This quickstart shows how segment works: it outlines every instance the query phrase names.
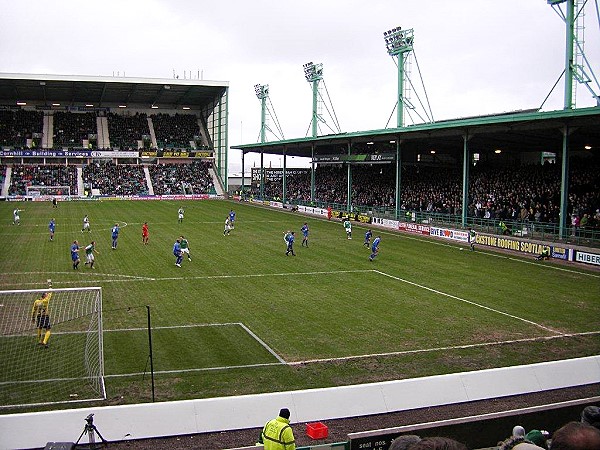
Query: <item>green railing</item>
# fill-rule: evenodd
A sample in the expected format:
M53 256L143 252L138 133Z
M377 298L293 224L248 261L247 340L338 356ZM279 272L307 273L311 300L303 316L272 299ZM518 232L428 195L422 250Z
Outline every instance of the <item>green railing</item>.
M468 217L466 226L481 232L499 235L503 234L530 240L545 241L582 246L600 248L600 229L594 228L579 228L567 227L567 236L563 239L559 238L559 224L545 223L525 220L511 221L503 220L508 230L504 231L501 227L499 219L488 219L473 217ZM404 221L413 221L419 223L426 223L430 225L451 228L463 228L461 215L445 214L406 210L401 210L397 220ZM396 219L396 211L394 207L382 207L362 205L353 205L351 213L359 213L382 218ZM345 204L316 201L309 204L315 207L325 208L330 207L335 210L342 211L347 211L347 205ZM308 205L310 202L290 201L290 203Z

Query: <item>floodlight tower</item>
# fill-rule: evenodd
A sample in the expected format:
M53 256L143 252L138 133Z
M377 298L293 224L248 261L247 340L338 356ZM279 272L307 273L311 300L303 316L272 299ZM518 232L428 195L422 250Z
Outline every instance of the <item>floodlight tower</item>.
M264 85L256 84L254 87L257 98L261 101L261 119L260 140L261 144L266 142L266 130L267 100L269 93L269 85ZM264 193L264 154L261 149L260 172L260 196L262 200Z
M303 65L304 72L306 80L312 84L313 99L312 118L311 122L312 126L312 137L317 137L318 123L319 118L318 107L319 87L319 83L323 78L323 67L322 63L316 64L310 62Z
M592 77L595 82L596 87L600 85L594 73L592 65L587 59L584 50L584 42L583 38L584 30L584 7L588 1L576 0L547 0L547 3L551 5L557 13L564 21L566 26L565 70L564 109L571 109L576 107L576 90L578 83L586 87L590 92L598 105L600 105L600 96L595 91L592 85ZM566 12L561 11L559 4L566 3Z
M404 93L404 77L405 79L404 65L405 55L413 50L413 29L403 30L399 26L388 31L384 32L384 38L388 54L393 57L395 56L399 59L397 63L398 69L398 100L397 123L397 127L401 128L404 122L403 117L403 112L405 104Z
M565 70L564 110L576 108L576 89L578 82L587 88L596 102L600 107L600 96L592 85L592 78L595 83L596 90L600 84L594 73L593 67L585 56L583 45L583 31L584 7L588 1L576 0L546 0L564 21L566 26ZM570 149L569 144L569 136L571 132L568 125L565 125L562 131L563 139L561 165L561 191L559 229L559 237L566 238L568 230L567 218L568 210L569 162ZM566 3L566 13L560 7L561 3ZM598 17L600 26L600 14ZM596 1L596 9L598 4Z
M267 99L269 95L269 85L264 85L256 84L254 87L257 98L261 101L261 118L260 141L262 143L264 143L266 139L266 126L267 104Z

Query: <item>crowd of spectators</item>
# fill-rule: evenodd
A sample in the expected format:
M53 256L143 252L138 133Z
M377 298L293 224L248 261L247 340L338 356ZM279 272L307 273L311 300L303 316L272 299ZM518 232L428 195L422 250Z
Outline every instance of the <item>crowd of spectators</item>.
M200 129L198 123L198 118L192 114L178 114L172 115L160 113L151 115L152 122L156 138L158 148L190 148L190 141L194 141L194 137L200 135Z
M190 148L192 142L196 142L199 148L206 149L210 147L200 144L200 129L197 116L193 114L174 114L158 113L150 116L156 139L158 148ZM52 131L54 148L71 148L82 147L86 140L93 149L97 144L97 139L90 139L90 135L98 135L96 112L77 112L55 111L53 115L53 122ZM33 135L42 135L44 124L44 113L41 111L5 109L0 111L0 146L22 148L26 147L29 139L33 139L32 147L39 147L42 139L35 139ZM150 145L149 138L144 141L142 137L151 135L150 126L147 113L137 113L130 115L108 112L106 114L111 148L126 149L138 149L138 141L143 141L143 145Z
M43 129L43 112L39 111L23 110L0 110L0 146L23 148L26 147L28 139L33 139L33 134L42 133Z
M211 164L208 162L195 161L188 164L178 164L172 163L153 165L148 166L155 195L186 194L194 194L211 193L214 189L213 182L208 170Z
M76 113L58 111L53 114L53 144L54 148L64 148L83 147L83 140L88 140L90 134L97 134L96 114L92 112Z
M518 220L543 223L559 223L561 168L559 164L541 164L498 168L493 166L480 164L471 168L469 179L469 192L468 215L472 217L513 221ZM401 209L429 213L462 214L462 167L439 167L404 164L401 170ZM595 159L583 161L573 158L570 166L568 215L579 218L578 227L600 227L600 178L597 174L600 169L600 163ZM395 207L396 176L394 166L387 165L352 165L352 205L357 206ZM316 168L315 177L315 200L319 202L345 204L347 197L347 168L338 166L324 166ZM310 202L310 173L286 176L286 198L292 201ZM265 183L265 197L283 197L281 180Z
M146 113L135 113L135 115L125 115L113 113L107 113L107 117L110 143L112 148L129 149L138 150L138 141L142 141L144 135L150 135L150 132Z
M188 164L178 164L172 163L153 165L148 166L155 195L207 194L216 192L210 172L211 162L194 161ZM150 191L142 165L116 164L109 162L103 163L96 162L83 166L82 173L83 183L87 193L91 195L92 189L98 189L101 195L148 195ZM73 165L13 165L12 170L8 195L26 195L28 186L36 185L43 186L70 186L71 195L84 194L78 191L77 167ZM7 166L0 164L0 183L4 182ZM67 195L56 191L56 195Z
M75 166L55 165L13 165L8 195L25 195L27 190L26 187L35 185L40 186L70 186L72 195L76 192L77 184L77 174Z
M522 426L518 425L514 426L510 436L497 444L497 450L533 450L537 449L554 450L583 450L600 449L600 409L596 406L590 405L583 409L579 420L569 422L552 433L544 430L532 429L527 432Z
M148 195L149 191L142 165L117 165L111 162L103 163L96 162L83 166L83 179L84 185L91 189L99 189L101 195L122 195L126 196L133 195Z
M600 448L600 415L598 406L588 406L583 409L580 420L569 422L553 432L552 434L544 430L532 429L527 432L521 425L514 426L511 435L491 448L502 450L589 450ZM389 450L467 450L467 446L463 443L447 437L436 436L423 438L415 434L405 434L395 438L389 446Z

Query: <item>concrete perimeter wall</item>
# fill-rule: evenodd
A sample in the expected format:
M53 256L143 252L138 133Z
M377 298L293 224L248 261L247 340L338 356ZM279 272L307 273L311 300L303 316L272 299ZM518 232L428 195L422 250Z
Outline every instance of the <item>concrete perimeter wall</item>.
M44 412L0 415L0 449L45 447L46 442L75 442L82 432L87 414L94 413L94 423L106 440L113 441L259 427L269 420L283 407L291 409L291 424L383 413L486 399L591 384L600 382L600 355L567 360L386 382L329 388L251 395L146 404L98 407Z

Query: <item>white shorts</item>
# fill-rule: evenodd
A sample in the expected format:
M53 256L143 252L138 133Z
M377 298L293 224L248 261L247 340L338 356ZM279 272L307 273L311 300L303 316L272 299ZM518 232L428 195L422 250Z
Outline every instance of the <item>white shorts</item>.
M179 214L178 217L179 219L183 219L184 217L184 215L183 214Z
M90 226L90 224L88 223L84 223L83 225L83 229L88 229Z
M182 254L188 254L190 253L189 248L182 248L181 250Z
M89 263L93 262L95 259L94 254L92 253L88 254L86 254L86 261Z

